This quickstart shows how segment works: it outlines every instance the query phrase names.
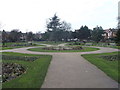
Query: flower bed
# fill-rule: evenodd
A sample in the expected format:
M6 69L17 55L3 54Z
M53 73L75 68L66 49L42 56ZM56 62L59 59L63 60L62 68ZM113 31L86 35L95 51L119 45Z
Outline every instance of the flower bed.
M80 46L76 46L66 47L58 46L60 47L45 47L41 49L46 50L57 50L61 51L66 50L80 50L84 49Z
M22 60L29 61L33 61L41 57L37 57L27 56L17 56L5 55L3 53L2 58L2 60Z
M107 56L100 56L100 57L109 61L115 61L120 59L120 56L118 55L111 55Z
M2 66L2 82L5 82L13 79L19 76L25 72L25 68L23 68L20 64L12 63L3 63Z

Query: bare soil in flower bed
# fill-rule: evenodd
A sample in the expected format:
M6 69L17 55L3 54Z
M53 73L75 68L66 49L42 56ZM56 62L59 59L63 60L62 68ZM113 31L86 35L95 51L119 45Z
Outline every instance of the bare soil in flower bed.
M99 56L102 58L109 61L115 61L120 59L120 56L116 54L117 55L113 55L103 56Z
M41 49L46 50L57 50L61 51L66 50L80 50L84 49L80 46L65 47L60 46L58 47L45 47Z
M3 63L2 66L2 82L5 82L13 79L19 76L26 71L25 70L25 69L22 65L14 63ZM17 60L22 61L20 60L25 61L35 61L37 59L41 57L37 56L21 56L17 55L19 56L15 55L16 56L11 55L3 54L2 57L3 62L5 60Z
M19 76L25 72L26 71L24 67L22 65L14 63L3 63L2 66L2 82L5 82L13 79Z
M18 64L22 66L25 70L22 74L18 76L11 80L5 81L6 82L2 83L2 87L3 89L10 88L22 88L20 89L25 88L40 88L43 83L44 80L49 66L50 62L52 58L52 56L48 55L44 55L28 54L17 53L11 52L4 52L1 54L10 56L12 57L14 56L25 57L23 56L28 57L39 57L39 58L33 61L20 60L16 59L17 60L2 60L3 63L7 63L14 64L16 63L18 66ZM11 69L14 65L9 65ZM7 73L8 75L10 74L8 73ZM5 68L8 69L10 68Z
M3 53L2 58L2 60L22 60L29 61L33 61L39 58L41 57L35 56L37 57L27 56L17 56L5 55Z

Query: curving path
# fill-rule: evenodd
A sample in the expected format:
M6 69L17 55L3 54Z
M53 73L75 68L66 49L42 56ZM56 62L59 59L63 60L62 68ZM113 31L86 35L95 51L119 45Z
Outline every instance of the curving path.
M17 52L21 53L38 54L46 54L53 55L53 58L50 65L49 69L44 82L42 86L42 88L118 88L118 84L117 82L113 80L109 77L102 71L95 66L90 63L81 56L81 54L101 53L110 52L118 51L118 49L109 48L101 47L96 47L101 49L97 51L87 52L81 52L63 53L59 53L41 52L36 52L26 50L34 47L28 47L26 48L20 48L8 50L4 50L1 52ZM61 45L63 45L62 43ZM34 48L36 48L35 46Z

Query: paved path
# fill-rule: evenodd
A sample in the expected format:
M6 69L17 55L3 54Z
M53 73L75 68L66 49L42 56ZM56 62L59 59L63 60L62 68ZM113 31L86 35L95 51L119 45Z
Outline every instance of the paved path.
M117 82L113 80L109 77L103 72L95 66L90 63L82 57L81 58L81 54L99 53L110 52L119 51L116 49L100 47L97 47L101 49L97 51L87 52L83 52L65 53L58 53L40 52L36 52L28 51L25 49L34 48L32 47L26 47L28 48L23 48L8 50L4 50L4 52L18 52L22 53L39 54L46 54L53 55L53 59L52 60L49 68L48 71L47 75L44 82L42 86L42 88L118 88L118 84Z

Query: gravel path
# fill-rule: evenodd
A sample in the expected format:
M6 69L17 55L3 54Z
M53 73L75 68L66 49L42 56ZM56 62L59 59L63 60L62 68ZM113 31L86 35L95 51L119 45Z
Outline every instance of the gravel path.
M113 80L109 77L102 71L95 66L90 63L82 57L81 58L81 54L101 53L110 52L118 51L118 49L109 48L101 47L96 47L101 49L97 51L87 52L82 52L64 53L60 53L40 52L36 52L26 50L34 47L28 47L26 48L20 48L8 50L3 50L3 52L18 52L22 53L37 54L46 54L53 55L53 59L52 60L47 74L44 82L42 86L42 88L118 88L118 84L117 82ZM62 46L63 44L59 45ZM34 48L36 48L35 46Z

